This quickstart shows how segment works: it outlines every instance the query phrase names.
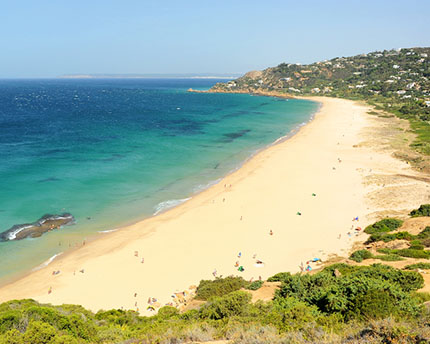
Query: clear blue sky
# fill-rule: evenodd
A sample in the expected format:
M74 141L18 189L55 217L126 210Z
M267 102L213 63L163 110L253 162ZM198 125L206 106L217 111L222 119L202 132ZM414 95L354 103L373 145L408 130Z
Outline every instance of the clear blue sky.
M27 77L53 77L64 74L98 73L243 73L250 70L261 69L284 62L308 63L338 56L348 56L371 51L402 47L430 46L430 0L336 0L279 1L275 0L189 0L174 1L130 0L0 0L0 78Z

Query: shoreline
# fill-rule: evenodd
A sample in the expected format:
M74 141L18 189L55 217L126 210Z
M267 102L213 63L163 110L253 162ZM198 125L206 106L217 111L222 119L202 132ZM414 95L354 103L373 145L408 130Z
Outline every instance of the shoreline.
M246 163L257 155L273 146L286 141L298 133L301 129L312 121L320 109L322 105L321 103L312 99L302 98L295 99L300 99L312 101L319 104L317 109L312 113L307 121L299 124L284 135L252 152L245 160L239 162L230 170L218 178L211 181L201 188L194 188L195 191L191 191L184 199L168 199L157 204L151 214L143 217L140 215L131 220L122 223L113 228L102 230L92 233L84 238L85 244L104 238L108 234L119 231L170 211L176 208L217 184L218 184L225 178L242 168ZM65 250L54 254L30 269L13 275L12 277L5 277L0 283L0 289L17 281L29 275L34 272L47 267L53 262L57 262L61 259L66 259L69 255L82 247L80 246L73 246ZM178 204L161 210L155 210L159 205L170 201L182 201ZM271 96L267 94L254 94L258 96ZM291 99L295 98L287 97ZM206 91L201 91L205 93Z
M345 236L354 215L366 216L365 191L361 184L365 172L358 170L356 160L365 159L370 152L379 158L370 162L382 169L386 162L396 164L396 169L408 169L407 165L389 156L378 154L366 148L356 149L351 143L356 144L368 122L367 107L346 100L311 97L305 99L321 101L323 105L307 125L300 127L297 133L286 139L258 152L220 182L199 193L190 200L164 212L102 236L82 247L64 254L49 265L1 288L0 302L15 298L31 297L41 302L81 304L92 310L115 308L135 309L137 301L141 312L145 310L146 298L156 296L163 305L169 301L169 295L175 291L185 290L203 278L213 278L212 273L216 269L218 275L240 274L234 266L239 251L244 254L239 260L245 266L244 279L266 277L282 271L297 271L299 263L318 255L324 260L332 253L340 254L349 250L354 240ZM352 137L344 139L340 136L333 139L327 131L337 124ZM253 266L254 254L265 263L264 268ZM346 111L354 111L354 118L339 117ZM337 164L336 157L341 153L348 157ZM276 239L272 241L267 231L272 228ZM61 270L59 275L51 277L50 270ZM307 189L304 196L296 184ZM289 210L287 216L282 205L284 201ZM314 171L321 168L320 176L314 176ZM346 170L338 173L334 166ZM291 199L285 199L285 193L290 193ZM339 232L343 233L341 240L336 238ZM336 190L331 190L338 185L344 186ZM132 296L138 291L138 300ZM339 215L334 217L333 207ZM345 140L341 146L337 140ZM316 198L310 196L316 190ZM142 256L146 262L139 263ZM46 293L52 287L53 293ZM133 255L138 251L138 259ZM289 167L295 166L298 172ZM85 273L79 273L84 267Z

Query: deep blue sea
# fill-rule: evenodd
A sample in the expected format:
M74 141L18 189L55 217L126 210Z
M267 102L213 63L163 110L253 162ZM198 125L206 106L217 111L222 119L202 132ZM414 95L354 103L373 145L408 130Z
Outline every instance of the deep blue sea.
M207 89L220 80L206 79L55 79L49 80L0 80L0 233L15 225L35 221L45 214L72 213L77 223L48 233L39 238L0 242L0 282L41 265L54 255L80 244L84 239L155 214L175 205L203 190L242 164L246 159L309 120L318 107L317 103L301 100L289 100L238 94L211 94L186 92L188 88Z

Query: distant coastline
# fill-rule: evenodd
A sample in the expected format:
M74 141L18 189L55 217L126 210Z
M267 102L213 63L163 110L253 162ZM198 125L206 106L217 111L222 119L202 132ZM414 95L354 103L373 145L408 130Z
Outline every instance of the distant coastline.
M62 79L149 79L153 78L174 79L225 79L229 80L238 78L242 74L232 74L228 75L222 74L219 75L215 74L67 74L56 77Z

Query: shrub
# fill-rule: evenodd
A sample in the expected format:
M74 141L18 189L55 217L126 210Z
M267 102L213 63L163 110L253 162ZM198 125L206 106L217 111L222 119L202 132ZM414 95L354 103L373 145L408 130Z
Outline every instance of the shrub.
M423 204L417 209L411 211L410 214L411 217L430 216L430 204Z
M264 282L265 281L256 280L258 281L255 281L249 284L246 288L246 289L253 290L257 290L262 287L262 286Z
M308 304L293 297L289 297L285 298L280 298L275 301L272 309L267 316L267 321L277 327L280 331L285 332L302 328L310 324L315 323L316 318L318 317L320 313L317 307L309 305Z
M393 250L394 251L396 251L391 249L385 248L381 248L377 249L378 254L379 253L386 254L394 254Z
M430 247L430 238L428 238L420 240L423 246L424 245L426 247Z
M27 329L23 336L23 343L42 344L53 343L57 335L54 327L45 322L39 321L31 321L29 324Z
M352 253L350 257L348 258L350 259L357 262L362 262L363 260L372 258L374 256L368 250L362 249L363 250L358 250Z
M159 317L163 319L168 319L177 316L179 313L178 309L174 307L170 306L165 306L159 309L157 314L158 316Z
M430 238L430 226L428 226L416 236L419 239L425 239Z
M207 300L212 297L217 296L222 296L245 287L248 283L241 277L236 277L231 276L224 278L217 278L214 280L201 280L196 292L196 299Z
M428 259L430 258L429 256L430 252L422 250L410 249L400 249L398 250L393 250L393 253L397 254L403 257L416 258L423 258Z
M414 250L423 250L425 246L420 243L419 244L415 243L416 244L411 244L411 247L410 245L409 249Z
M278 273L271 277L266 280L269 282L286 282L290 280L291 280L291 273L287 272L280 272L282 273Z
M412 295L414 297L419 300L419 301L423 303L424 302L430 301L430 293L426 292L413 292Z
M215 320L233 316L239 316L244 314L249 303L251 299L251 295L249 293L242 291L236 291L228 294L222 297L214 297L208 302L202 306L199 312L201 318L206 318Z
M416 300L411 298L410 292L421 288L424 284L422 275L411 271L404 271L378 264L370 266L349 267L342 272L339 278L334 277L332 267L314 275L293 275L290 282L282 284L280 291L275 296L275 300L284 297L293 297L310 305L317 306L320 311L328 314L339 313L347 318L364 317L368 316L375 317L389 316L391 314L418 314L419 310ZM338 264L338 268L342 269L342 265Z
M381 255L373 256L374 259L377 259L383 261L401 261L405 259L399 256L400 255L392 254L383 254L385 255Z
M405 266L404 269L410 270L421 269L425 270L430 269L430 263L424 263L420 262L420 263L413 264Z
M0 333L3 333L17 327L19 322L21 318L21 313L18 311L13 311L9 310L0 315Z
M403 223L403 221L397 219L391 218L387 218L368 226L364 231L365 233L370 234L378 233L389 232L393 231L400 227Z

